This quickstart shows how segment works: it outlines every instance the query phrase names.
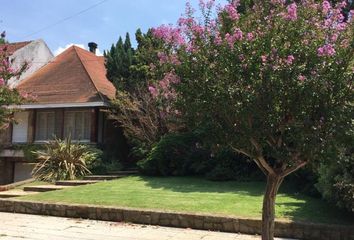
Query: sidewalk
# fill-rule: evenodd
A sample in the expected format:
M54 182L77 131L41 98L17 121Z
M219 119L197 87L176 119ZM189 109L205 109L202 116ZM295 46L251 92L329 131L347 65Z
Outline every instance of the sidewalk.
M110 240L196 240L258 240L261 238L254 236L237 234L223 233L195 230L150 226L131 224L110 222L87 220L73 219L22 214L4 213L0 212L0 218L2 222L0 225L0 240L45 240L49 239L54 240L71 240L75 239L90 240L97 240L101 239Z

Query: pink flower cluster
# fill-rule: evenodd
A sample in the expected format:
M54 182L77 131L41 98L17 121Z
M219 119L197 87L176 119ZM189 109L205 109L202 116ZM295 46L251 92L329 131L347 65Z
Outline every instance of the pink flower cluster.
M154 99L155 98L161 97L166 100L173 99L177 98L176 97L176 93L173 87L173 85L177 84L180 82L180 78L173 72L167 72L169 73L165 74L164 78L157 83L159 84L151 85L147 88Z
M326 15L328 14L331 9L331 4L326 0L324 2L323 0L322 7L322 12Z
M297 7L296 3L294 3L290 4L287 8L287 12L286 19L293 21L297 20Z
M160 39L164 40L165 43L176 45L183 45L185 44L185 40L181 33L181 31L179 28L175 28L169 25L162 25L157 28L153 29L153 32L154 36Z
M225 5L225 10L228 15L230 19L234 21L239 19L240 15L237 11L237 7L235 5L237 4L233 3L232 3Z
M295 59L296 58L292 55L289 55L286 60L286 63L289 65L293 64L293 62Z
M234 33L232 35L228 33L226 35L225 33L225 38L227 42L231 49L232 48L233 48L236 41L242 40L243 38L243 32L238 28L237 27L234 31Z
M325 45L319 48L318 47L317 54L319 56L333 56L336 52L334 48L331 44L325 44Z
M159 59L160 64L170 63L174 65L179 65L182 63L179 60L177 55L175 54L167 55L167 54L163 52L159 52L157 55Z

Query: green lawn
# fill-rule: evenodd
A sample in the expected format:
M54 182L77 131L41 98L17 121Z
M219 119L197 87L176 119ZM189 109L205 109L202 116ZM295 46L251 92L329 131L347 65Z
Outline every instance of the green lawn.
M264 187L264 183L260 182L213 182L198 178L188 177L171 177L167 178L149 177L128 177L122 179L72 188L54 192L49 192L23 197L19 199L33 200L49 202L58 202L115 206L155 209L189 212L207 213L248 217L261 217L261 210ZM350 224L354 223L354 219L340 212L333 207L318 199L296 194L291 194L291 190L284 185L277 198L276 211L277 217L289 219L328 223L341 223Z

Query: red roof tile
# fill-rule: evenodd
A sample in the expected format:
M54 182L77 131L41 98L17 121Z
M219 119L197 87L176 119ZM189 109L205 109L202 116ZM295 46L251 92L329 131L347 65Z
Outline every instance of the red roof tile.
M100 102L115 98L116 90L112 83L106 78L106 70L103 57L100 57L90 52L75 46L72 46L56 57L50 62L30 76L22 81L17 87L19 91L29 93L36 96L36 103L42 104L49 103L77 103Z

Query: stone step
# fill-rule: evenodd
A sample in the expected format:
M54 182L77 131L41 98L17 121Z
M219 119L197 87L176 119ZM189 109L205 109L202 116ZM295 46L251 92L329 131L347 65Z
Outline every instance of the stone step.
M113 171L109 172L109 174L116 175L122 175L126 176L127 175L134 175L139 174L139 171L137 170L124 170L120 171Z
M83 185L92 184L100 182L100 180L67 180L65 181L57 181L55 184L59 186L78 186Z
M8 191L0 192L0 198L9 198L25 196L35 194L38 192L26 192L22 190L10 190Z
M39 192L45 192L50 191L61 190L72 186L67 186L51 185L38 185L36 186L30 186L24 187L24 191Z
M117 179L123 177L122 175L87 175L89 176L85 176L84 179L85 180L97 181L99 180L103 181L101 180L112 180Z

